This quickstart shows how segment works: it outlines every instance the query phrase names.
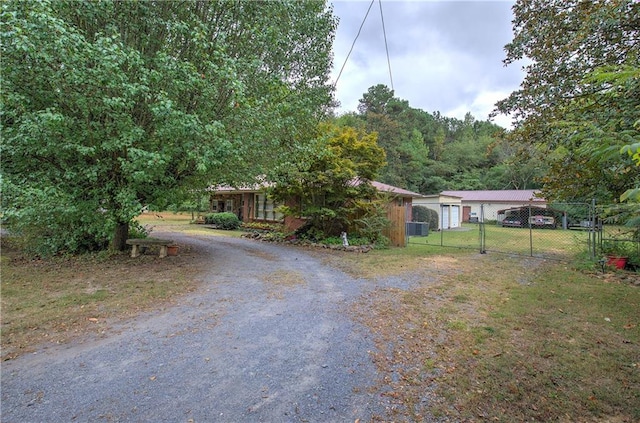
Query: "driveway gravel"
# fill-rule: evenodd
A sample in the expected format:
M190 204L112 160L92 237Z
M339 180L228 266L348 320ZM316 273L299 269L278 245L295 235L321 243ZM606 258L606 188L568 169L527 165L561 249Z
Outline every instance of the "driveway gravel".
M386 398L374 389L378 376L369 352L373 349L373 339L367 329L353 320L350 311L364 293L382 285L407 288L407 281L397 278L374 282L355 278L325 264L313 252L300 248L241 239L153 233L161 237L169 236L207 256L210 262L198 290L179 299L172 305L111 328L103 339L85 339L69 344L44 348L2 364L1 420L7 422L314 422L365 422L385 414Z

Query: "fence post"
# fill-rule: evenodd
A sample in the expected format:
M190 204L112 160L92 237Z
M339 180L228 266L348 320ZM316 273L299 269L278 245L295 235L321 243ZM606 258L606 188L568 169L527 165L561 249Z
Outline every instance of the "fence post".
M602 234L600 229L598 227L598 220L596 210L596 201L594 197L591 202L590 212L591 218L590 225L589 250L590 255L592 259L596 258L598 243L598 234L600 234L600 243Z
M439 226L440 228L440 246L444 246L444 223L443 218L444 214L444 207L446 207L442 204L440 204Z
M530 252L530 256L533 257L533 225L531 224L532 210L532 205L530 202L528 209L528 213L527 224L529 228Z
M480 214L478 220L479 220L480 242L480 253L482 254L486 254L485 241L485 229L486 229L484 225L484 204L481 204L480 210Z

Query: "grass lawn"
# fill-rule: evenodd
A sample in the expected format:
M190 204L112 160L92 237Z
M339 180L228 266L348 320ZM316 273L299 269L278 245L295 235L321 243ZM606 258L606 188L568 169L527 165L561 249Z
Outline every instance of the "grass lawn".
M1 283L1 329L2 360L10 359L32 350L42 343L64 343L81 336L107 336L112 325L143 312L166 306L179 296L194 290L199 284L198 274L207 264L207 259L187 246L180 246L180 255L159 260L155 250L136 258L130 258L128 252L116 254L103 253L76 257L58 257L46 260L26 258L4 237L0 265ZM221 231L205 228L201 225L192 225L190 214L165 213L145 213L139 218L142 224L157 231L182 231L190 234L210 236L240 236L240 231Z
M546 257L565 258L588 250L588 233L584 231L553 229L535 229L503 227L493 224L485 224L485 250L489 251L529 255ZM470 248L479 251L480 247L480 238L479 225L465 223L457 230L433 231L426 237L412 237L409 242L416 245L435 245Z
M420 286L409 290L381 290L367 296L355 315L376 333L378 349L373 356L383 376L379 387L397 403L395 420L420 422L430 415L453 421L491 421L640 422L640 290L637 273L591 273L577 270L568 264L533 258L516 258L493 254L482 255L471 251L416 246L403 249L375 252L364 257L350 258L342 266L356 274L374 278L378 275L408 272L422 276Z
M170 212L148 212L140 215L136 220L148 230L155 231L178 231L193 235L220 236L225 236L240 237L244 231L239 230L233 231L219 230L208 228L203 225L191 224L192 220L192 214L187 212L180 212L176 213ZM150 236L154 236L152 232Z
M582 271L567 263L449 248L410 244L408 248L396 248L359 254L317 249L318 256L347 272L366 279L404 275L417 284L409 289L377 289L362 297L359 304L350 308L354 318L370 328L377 347L371 354L380 372L377 388L396 405L381 421L426 421L428 415L450 421L482 421L640 422L640 287L636 285L638 273ZM33 260L25 258L4 242L0 264L2 304L2 359L7 360L32 350L44 342L63 343L82 336L108 336L112 323L133 317L140 312L161 308L199 285L198 276L208 257L183 245L179 256L160 259L153 253L132 259L126 254ZM239 232L216 231L189 224L191 214L148 213L140 217L141 224L153 226L156 231L182 231L200 236L239 236ZM273 275L287 284L285 276Z

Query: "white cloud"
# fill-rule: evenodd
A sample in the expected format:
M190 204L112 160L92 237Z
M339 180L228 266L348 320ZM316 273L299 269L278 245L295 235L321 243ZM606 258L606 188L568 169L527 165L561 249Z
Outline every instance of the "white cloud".
M512 2L479 1L386 1L382 3L395 96L408 101L411 106L430 112L438 111L447 116L462 118L469 111L479 120L485 120L493 109L495 102L507 96L518 87L524 75L519 65L503 66L504 47L511 39ZM340 19L334 46L334 70L332 74L334 82L341 67L345 65L336 87L336 98L341 104L338 112L356 111L359 100L368 88L381 83L391 87L378 1L375 1L349 59L344 62L369 6L370 1L334 1L334 12ZM509 127L509 120L499 116L494 122Z

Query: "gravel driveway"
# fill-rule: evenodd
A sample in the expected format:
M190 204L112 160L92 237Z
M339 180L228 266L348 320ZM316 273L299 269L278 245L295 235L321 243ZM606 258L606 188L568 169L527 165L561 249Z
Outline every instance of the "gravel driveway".
M373 340L365 327L353 322L349 312L363 293L384 283L355 279L336 269L329 267L304 249L233 238L210 238L170 234L178 242L191 245L210 257L211 264L198 291L182 298L166 309L145 315L111 330L105 339L89 340L44 349L2 364L2 421L6 423L115 421L132 422L330 422L364 422L385 414L385 399L372 389L378 379L368 351L373 350ZM407 283L395 277L386 283L401 284Z

